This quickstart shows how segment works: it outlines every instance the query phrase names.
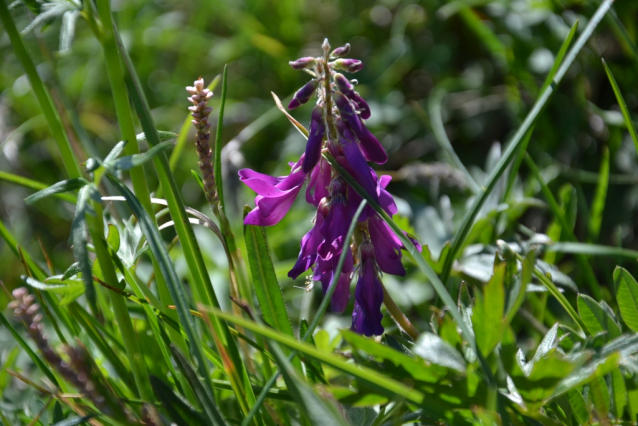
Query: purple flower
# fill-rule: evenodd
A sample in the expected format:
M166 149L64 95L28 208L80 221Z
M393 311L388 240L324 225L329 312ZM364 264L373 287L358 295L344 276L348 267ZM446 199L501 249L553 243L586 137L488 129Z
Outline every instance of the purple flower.
M321 155L322 144L325 132L325 127L323 121L323 108L320 106L316 106L312 111L310 127L305 154L305 159L303 165L303 169L304 173L309 173L316 165Z
M350 284L352 272L354 268L352 250L348 247L343 267L340 276L335 285L337 286L331 300L331 311L338 313L343 312L347 306L350 298ZM338 257L332 257L328 260L317 256L317 262L313 271L313 280L321 282L323 294L325 295L333 279L334 274L338 261Z
M319 230L323 223L325 217L328 213L328 209L325 202L320 204L316 214L314 226L302 239L301 244L301 249L297 261L292 269L288 272L288 276L294 280L300 275L309 269L316 262L317 256L317 251L319 244L324 240Z
M361 143L360 148L364 156L367 160L382 164L387 161L387 154L382 146L376 138L364 125L361 121L354 107L348 98L339 92L335 92L333 96L338 109L342 117L347 123Z
M316 61L316 58L310 57L303 57L294 61L290 61L289 64L293 69L300 70L308 68L314 65Z
M384 295L382 285L379 279L375 261L375 249L369 241L364 241L359 248L361 260L360 270L355 292L355 304L353 314L351 330L366 336L379 335L383 334L384 329L381 323L383 316L380 309L383 302Z
M319 160L318 167L312 169L306 191L306 201L314 206L318 206L323 198L329 196L328 187L331 181L332 169L329 163L325 159L321 158Z
M285 215L292 205L303 184L306 175L300 166L303 161L303 155L300 160L293 166L291 175L284 177L273 177L253 171L249 169L243 169L239 171L240 180L253 190L258 194L255 199L256 208L247 215L244 220L244 224L250 225L267 226L271 226L277 224Z
M370 118L371 114L369 106L365 100L356 92L354 91L354 87L346 77L339 73L334 74L334 80L339 91L340 91L357 105L361 118L366 119Z
M294 94L288 108L292 110L308 102L314 93L317 87L318 87L319 81L314 79L307 83Z
M377 181L371 172L372 170L366 161L351 131L345 123L341 120L337 119L336 124L339 135L339 141L344 155L336 158L344 168L345 167L362 186L373 198L377 202L379 201L377 191Z
M346 196L347 184L341 177L337 177L331 182L330 189L331 199L329 205L329 211L320 229L320 233L324 236L324 241L318 246L318 254L324 259L329 259L332 257L338 257L343 249L348 228L350 224L352 217L349 210Z
M360 60L354 59L337 59L334 63L335 68L337 68L346 72L354 73L359 71L363 68L363 64Z
M347 43L345 45L334 49L331 53L331 56L336 57L341 57L345 56L349 53L350 49L350 45L351 44Z
M389 274L401 276L405 276L406 272L401 261L402 254L401 250L403 246L401 242L391 229L387 223L377 215L368 218L368 225L370 237L374 249L376 262L380 270Z

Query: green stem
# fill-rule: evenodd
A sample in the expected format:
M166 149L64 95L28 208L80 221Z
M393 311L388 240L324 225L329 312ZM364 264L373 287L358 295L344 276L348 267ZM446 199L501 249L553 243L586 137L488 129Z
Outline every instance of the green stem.
M396 304L383 285L384 298L383 302L386 307L394 319L410 336L414 340L418 339L420 333L412 324L401 310Z
M120 331L134 378L140 397L146 401L151 402L155 400L137 337L126 304L125 297L112 291L108 292L114 312L116 321ZM87 222L99 265L105 281L116 288L120 288L115 270L103 236L104 232L102 216L102 206L98 203L93 201L92 206L96 213L95 217L87 216Z
M0 19L9 37L15 53L25 70L27 77L45 116L48 125L62 157L63 163L70 178L77 178L82 176L81 170L74 156L71 146L64 129L60 116L54 106L51 98L40 77L37 72L35 65L27 50L23 40L18 31L7 7L5 0L0 0Z

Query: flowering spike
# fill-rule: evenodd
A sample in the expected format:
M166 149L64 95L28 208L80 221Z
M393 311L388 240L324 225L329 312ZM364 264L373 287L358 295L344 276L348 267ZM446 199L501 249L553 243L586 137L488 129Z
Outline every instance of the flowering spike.
M292 110L308 102L314 93L318 86L319 80L313 79L307 83L294 94L293 98L288 107L288 108Z
M349 52L351 47L349 43L344 44L346 45L337 48L332 51L330 56L333 57L341 57L346 56Z

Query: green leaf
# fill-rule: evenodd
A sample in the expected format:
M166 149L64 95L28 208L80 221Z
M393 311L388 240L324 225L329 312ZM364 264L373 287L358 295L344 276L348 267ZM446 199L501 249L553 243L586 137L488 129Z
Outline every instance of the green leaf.
M508 300L508 306L506 310L507 319L507 323L510 323L517 312L523 303L525 299L528 284L530 284L533 276L536 260L536 249L534 249L529 251L523 261L519 279L517 281L517 285L512 288Z
M78 194L78 199L75 214L72 222L70 239L73 246L73 253L76 260L79 263L85 288L85 294L94 315L97 313L97 297L93 282L92 270L87 248L88 242L88 229L85 215L89 210L88 202L91 195L91 191L94 190L93 185L86 185L81 188Z
M79 280L62 280L57 277L52 277L42 282L30 277L25 276L21 276L27 285L42 291L50 291L55 293L64 295L75 294L80 290L84 291L83 281Z
M413 379L430 383L436 383L447 374L447 369L440 366L450 367L448 365L440 365L429 359L434 365L425 362L423 357L417 358L411 357L400 352L388 346L378 343L373 340L348 330L342 330L341 334L346 341L356 350L362 351L380 361L387 361L397 367L402 367ZM428 348L424 347L429 343L426 342L420 347L416 344L414 348L416 355L429 351L440 352L446 349L454 351L457 356L456 365L464 364L461 356L449 345L444 349L436 348L433 344ZM461 372L465 373L464 368Z
M634 379L627 382L627 395L628 409L630 416L631 421L635 424L638 418L638 382L637 384L634 376Z
M590 218L588 223L589 233L589 237L591 241L597 241L599 235L605 204L609 181L610 159L609 147L604 147L602 161L600 168L599 177L591 209Z
M306 366L306 373L309 380L313 383L321 383L328 384L322 367L320 363L313 358L305 358L304 362ZM309 327L308 322L303 318L300 323L299 334L300 336L304 336L308 331ZM316 346L313 336L311 334L307 341L310 345Z
M294 336L291 324L289 319L285 302L277 280L268 245L264 228L252 225L244 225L244 232L248 261L255 291L263 317L267 324L276 329L290 336ZM247 206L244 210L244 218L251 210Z
M632 121L628 108L615 79L611 71L607 65L604 59L601 59L604 67L621 110L625 124L626 125L637 151L638 151L638 135Z
M73 264L69 266L62 276L60 280L64 281L76 275L81 272L80 262L74 262Z
M179 351L175 345L171 344L170 348L174 359L175 359L178 366L193 390L205 412L208 417L209 423L210 425L219 426L224 426L226 423L217 408L213 396L205 390L201 383L201 379L197 377L195 371L191 366L183 354Z
M90 183L83 178L75 178L62 181L52 185L45 189L39 191L35 193L24 199L26 204L32 204L37 201L44 198L58 194L67 192L79 189Z
M213 166L216 189L219 199L219 203L223 212L225 210L225 206L223 189L221 156L222 146L222 138L223 122L227 92L227 71L228 67L226 63L224 67L222 79L222 89L219 114L216 132L214 151L214 161Z
M151 374L150 379L151 385L157 398L162 404L162 408L166 411L170 418L170 420L179 426L183 426L206 425L207 423L204 417L192 407L185 402L177 395L173 391L171 387L166 384L160 379Z
M123 170L128 170L134 167L140 166L151 160L161 152L167 148L173 145L172 141L166 141L153 146L144 153L130 155L109 161L104 160L103 166L114 171Z
M46 184L20 176L2 171L0 171L0 180L2 180L20 185L30 189L39 190L43 190L49 188ZM65 193L58 193L53 195L57 196L56 197L70 203L75 204L76 202L76 198L74 195Z
M590 297L581 293L578 297L578 309L580 317L585 325L590 335L593 336L603 331L607 332L610 340L614 339L621 336L622 332L620 328L609 314L594 300Z
M632 275L625 269L617 266L613 274L617 292L616 296L621 315L626 325L634 332L638 332L638 284Z
M611 372L611 382L613 395L613 399L614 415L616 419L622 419L627 402L627 391L624 378L622 373L620 369L616 369Z
M475 303L473 309L473 316L472 320L477 344L483 355L487 357L500 341L504 331L505 326L504 315L505 293L503 285L505 274L506 264L504 263L495 267L493 276L485 286L483 296L479 292L475 292Z
M598 417L602 417L605 424L607 419L610 407L610 395L608 387L603 376L596 374L589 383L590 393L590 399L593 403Z
M575 389L568 392L567 395L573 414L578 424L583 425L589 423L589 414L587 409L585 400L582 395L578 389Z
M561 380L570 374L576 366L564 358L556 349L552 349L545 356L533 363L533 367L528 375L513 373L511 376L516 386L516 388L523 398L531 404L540 405L551 396Z
M368 407L353 407L345 409L348 420L350 425L355 426L372 426L375 422L379 415L375 409Z
M90 414L82 417L76 416L74 416L68 419L57 422L51 426L74 426L83 424L87 422L91 419L97 416L95 415L97 414Z
M199 173L191 169L191 174L192 176L198 184L202 191L205 191L204 184L202 178Z
M464 358L456 349L436 335L431 333L424 332L419 337L412 349L414 353L423 359L437 365L447 367L462 373L466 373L466 363Z

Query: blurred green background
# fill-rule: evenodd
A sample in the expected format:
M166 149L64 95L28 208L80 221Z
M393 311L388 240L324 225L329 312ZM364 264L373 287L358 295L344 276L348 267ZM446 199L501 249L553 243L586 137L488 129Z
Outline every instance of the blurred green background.
M223 132L227 196L234 204L233 225L241 235L241 207L253 203L251 192L239 184L236 171L246 166L267 174L288 174L287 162L296 160L305 148L304 140L274 105L270 91L287 100L309 77L289 67L288 62L302 56L319 55L321 43L326 36L334 48L349 41L352 57L364 60L364 69L354 76L359 82L357 89L371 104L372 117L367 124L389 152L389 162L376 168L395 177L388 189L397 197L403 224L437 255L462 217L471 194L462 174L451 166L440 147L441 134L432 133L439 116L453 147L480 184L498 157L502 146L530 109L562 43L576 19L582 29L598 4L594 1L359 1L221 1L113 1L115 19L142 81L159 129L178 132L187 116L186 86L201 75L207 84L229 64L228 99ZM634 229L637 223L638 197L636 151L623 126L617 103L599 58L606 58L633 113L638 105L638 58L622 37L636 41L638 2L620 1L613 6L617 17L607 16L579 56L537 124L528 150L556 195L567 181L574 185L576 236L587 242L588 211L597 183L597 173L605 149L610 149L612 173L600 235L591 242L635 248ZM61 19L55 19L23 36L41 74L58 104L66 106L68 123L76 123L75 147L84 159L94 155L103 157L120 138L102 51L85 22L79 18L70 51L59 52ZM46 123L5 32L0 32L0 170L51 184L66 178ZM27 207L22 200L33 191L0 180L0 217L22 245L44 263L39 241L56 266L74 263L68 239L74 206L50 198ZM267 231L282 287L294 310L304 308L303 277L294 285L285 275L297 255L301 236L310 228L313 213L301 197L283 222ZM531 202L514 216L473 242L494 243L497 237L515 241L519 234L518 223L542 233L553 216L541 202ZM175 170L186 204L209 214L207 204L189 170L198 168L193 143L189 143ZM217 287L224 292L227 278L224 253L213 236L204 231L198 234ZM421 277L409 278L402 293L391 278L386 279L402 305L420 306L434 296ZM4 243L0 241L0 278L9 289L21 285L22 266ZM542 197L523 163L517 198ZM611 283L611 262L596 260L595 270L602 283ZM22 5L13 12L20 29L26 28L35 16ZM306 125L312 107L305 105L291 114ZM573 261L567 255L560 268L579 277ZM211 122L217 122L219 87L214 98ZM152 168L147 168L151 189L158 185ZM625 36L613 22L618 18L626 28ZM163 231L167 242L173 238L170 229ZM0 307L7 302L0 291ZM180 262L181 272L186 277L185 264ZM496 208L498 200L485 208Z

